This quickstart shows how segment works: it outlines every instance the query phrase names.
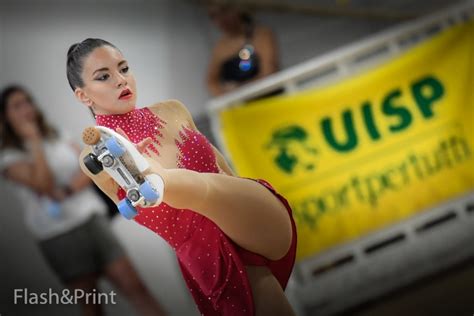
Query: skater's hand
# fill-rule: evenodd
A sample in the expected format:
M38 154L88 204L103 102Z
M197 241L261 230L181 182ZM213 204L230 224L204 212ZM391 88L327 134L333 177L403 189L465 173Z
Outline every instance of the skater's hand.
M129 141L133 143L139 152L142 153L147 149L145 148L153 142L152 138L148 137L136 144L132 142L126 134L124 130L117 126L116 131L118 133Z

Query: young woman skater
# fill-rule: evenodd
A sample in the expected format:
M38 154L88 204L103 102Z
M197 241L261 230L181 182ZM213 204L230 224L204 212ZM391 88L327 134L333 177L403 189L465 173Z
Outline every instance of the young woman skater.
M96 118L97 125L105 126L118 131L136 144L151 164L151 172L161 176L165 184L163 202L157 207L139 209L135 221L160 235L175 250L181 271L188 287L202 315L294 315L293 311L284 294L284 290L294 264L296 247L296 230L290 207L285 199L280 195L265 180L244 178L234 175L222 156L195 127L191 115L184 105L177 101L166 101L142 108L137 108L135 103L137 93L135 79L121 52L113 45L106 41L98 39L87 39L70 47L67 57L67 77L77 99L90 108ZM83 170L116 203L125 196L125 192L104 172L93 176L82 163L82 158L91 151L85 148L80 157Z

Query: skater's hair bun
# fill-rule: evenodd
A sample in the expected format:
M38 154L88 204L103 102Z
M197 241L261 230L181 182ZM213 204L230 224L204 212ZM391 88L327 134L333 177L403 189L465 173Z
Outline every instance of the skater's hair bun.
M84 83L81 76L83 69L83 63L85 58L96 48L104 46L109 46L114 48L118 50L118 48L109 42L101 39L95 38L88 38L79 43L72 44L68 50L67 55L67 78L70 86L73 91L78 87L83 87Z

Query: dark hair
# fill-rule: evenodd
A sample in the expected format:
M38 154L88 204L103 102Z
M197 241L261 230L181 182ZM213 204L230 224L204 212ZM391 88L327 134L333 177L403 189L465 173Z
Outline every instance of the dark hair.
M9 99L13 94L19 92L25 94L28 101L32 104L36 111L37 115L37 122L41 135L48 139L53 139L58 135L55 129L50 126L46 121L43 115L34 101L31 95L26 89L19 85L10 85L3 89L0 95L0 149L13 148L24 150L24 146L23 141L19 135L15 131L7 118L7 107Z
M242 22L244 22L244 24L251 26L253 26L255 23L253 16L248 12L246 11L240 11L240 12L239 16Z
M109 46L114 48L118 50L118 48L109 42L101 39L95 38L88 38L79 43L76 43L70 46L67 53L67 78L70 86L73 91L78 87L83 87L84 83L81 76L83 69L83 63L85 58L96 48L104 46Z
M245 35L247 38L251 38L253 35L255 28L255 22L251 14L247 12L243 11L240 11L239 17L242 22L243 22L244 26L244 31Z
M255 21L252 14L246 9L239 8L237 4L235 3L224 1L224 3L212 3L211 1L210 7L214 7L222 13L228 10L234 11L237 15L240 22L244 24L244 32L246 37L252 37L255 26Z

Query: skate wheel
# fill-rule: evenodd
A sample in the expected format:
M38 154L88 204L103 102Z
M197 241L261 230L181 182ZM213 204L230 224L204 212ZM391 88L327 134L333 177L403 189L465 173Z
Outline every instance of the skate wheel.
M127 194L128 199L134 202L137 202L141 197L141 196L138 190L134 189L132 189L128 191Z
M90 153L84 157L83 160L84 164L89 171L93 174L95 175L101 172L103 169L102 163L97 159L97 156L91 153Z
M115 162L114 156L107 154L102 157L102 165L109 168L113 166Z
M119 211L122 216L129 220L134 218L137 214L137 212L135 208L127 198L123 199L122 199L117 206Z
M112 137L109 137L105 143L106 148L108 149L111 154L115 157L121 157L125 152L126 151L124 147L118 142L116 138Z
M146 201L151 203L152 204L158 200L159 196L158 191L157 193L151 184L151 183L145 180L145 182L141 184L139 190L141 194L145 199Z
M82 136L83 142L88 145L93 145L97 144L100 140L100 132L94 127L89 127L85 129L84 130Z

